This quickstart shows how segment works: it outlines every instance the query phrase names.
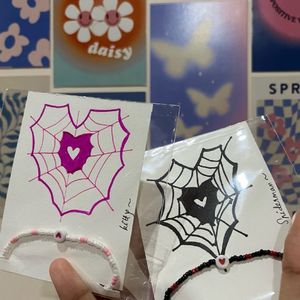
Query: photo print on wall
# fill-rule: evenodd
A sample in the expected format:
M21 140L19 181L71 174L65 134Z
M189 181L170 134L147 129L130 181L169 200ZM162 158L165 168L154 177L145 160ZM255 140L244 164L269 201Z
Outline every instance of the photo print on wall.
M178 121L177 132L178 139L183 139L227 126L247 118L247 66L242 62L247 61L247 30L248 6L247 1L208 1L181 3L150 4L151 28L150 36L151 64L150 62L151 102L177 103L181 105L181 115Z
M146 38L145 27L146 1L118 0L78 0L66 1L54 0L53 5L53 20L52 24L53 34L53 67L52 78L53 88L61 88L117 86L146 86Z

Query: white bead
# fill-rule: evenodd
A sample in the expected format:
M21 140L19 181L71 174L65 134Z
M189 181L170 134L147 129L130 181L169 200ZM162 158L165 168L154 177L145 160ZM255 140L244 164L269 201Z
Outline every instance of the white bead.
M59 243L61 243L65 241L66 239L67 233L64 231L57 230L56 232L55 230L54 237L55 241Z
M229 264L229 260L227 256L224 255L220 255L215 259L217 268L220 268L218 269L224 270L228 268Z

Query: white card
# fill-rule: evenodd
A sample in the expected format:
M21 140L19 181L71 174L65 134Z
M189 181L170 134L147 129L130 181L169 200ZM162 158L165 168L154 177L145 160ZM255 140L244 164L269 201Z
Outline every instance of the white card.
M66 232L69 238L81 237L81 243L67 241L59 244L51 237L35 235L28 238L21 238L15 243L9 259L0 258L0 268L6 270L44 280L50 280L48 273L49 264L55 257L64 257L70 260L81 273L93 283L104 285L111 281L112 271L106 256L97 247L89 246L86 240L101 243L112 253L120 276L120 283L115 287L122 290L138 190L152 109L152 105L120 101L113 101L73 96L37 93L29 92L12 172L6 203L0 239L0 247L2 251L13 237L25 232L38 233L43 229L45 233L59 230L62 235Z
M164 168L160 165L156 173L154 168L158 150L147 152L142 177L144 181L139 209L142 230L149 264L155 288L155 299L163 299L165 291L186 272L204 262L223 254L229 257L249 253L263 249L282 251L285 237L290 223L290 218L274 181L252 135L247 123L243 122L230 127L174 144L175 145L159 149L167 155L173 152L173 162L167 159ZM251 300L259 298L272 299L279 287L281 263L270 258L265 258L232 265L228 273L222 273L215 268L210 271L199 273L186 282L171 299L179 299L201 299L216 299L220 298L234 300L247 299ZM147 211L147 219L142 213Z

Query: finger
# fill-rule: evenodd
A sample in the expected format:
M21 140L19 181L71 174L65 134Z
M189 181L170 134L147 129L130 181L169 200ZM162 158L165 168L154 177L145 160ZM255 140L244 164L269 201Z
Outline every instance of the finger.
M49 271L52 280L58 294L60 300L95 300L96 298L94 297L89 289L71 265L66 259L59 258L53 261L50 266Z
M298 274L300 275L300 250L299 252L300 246L300 213L296 213L293 218L293 222L285 241L285 245L283 261L283 272L287 273Z
M300 213L297 213L293 219L293 223L286 238L285 245L283 260L282 265L282 273L280 293L280 300L296 300L300 299L300 255L299 251L300 247Z

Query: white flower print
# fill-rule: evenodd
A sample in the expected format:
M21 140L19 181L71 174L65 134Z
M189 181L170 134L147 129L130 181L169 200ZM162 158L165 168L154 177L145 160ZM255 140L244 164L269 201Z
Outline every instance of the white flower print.
M79 8L73 4L68 5L65 11L65 14L70 20L64 23L64 30L67 34L71 35L77 32L77 38L79 42L84 43L90 41L91 37L91 30L94 34L93 28L97 22L93 20L92 16L94 9L95 11L94 4L94 0L79 0Z
M41 39L37 42L36 47L36 49L29 53L31 54L28 55L28 59L32 66L38 67L42 67L43 65L43 58L47 58L49 61L50 57L50 43L48 39Z
M103 5L98 6L93 9L92 13L92 17L96 22L92 24L91 29L93 33L97 36L103 36L108 31L108 38L111 42L115 42L120 40L122 36L121 30L122 31L127 33L131 32L134 26L134 23L132 19L127 17L129 15L134 11L132 6L129 2L125 1L118 6L118 0L103 0Z
M23 19L28 19L31 24L32 24L36 23L39 19L42 12L46 12L49 11L50 5L50 0L35 0L35 5L30 5L28 0L12 0L12 5L15 7L20 9L20 17Z
M9 61L12 57L16 57L20 56L23 50L23 47L29 44L29 42L28 38L20 34L20 27L17 23L13 23L9 26L8 31L0 33L0 62L5 62ZM7 45L7 42L9 38L13 40L12 41L11 45Z

